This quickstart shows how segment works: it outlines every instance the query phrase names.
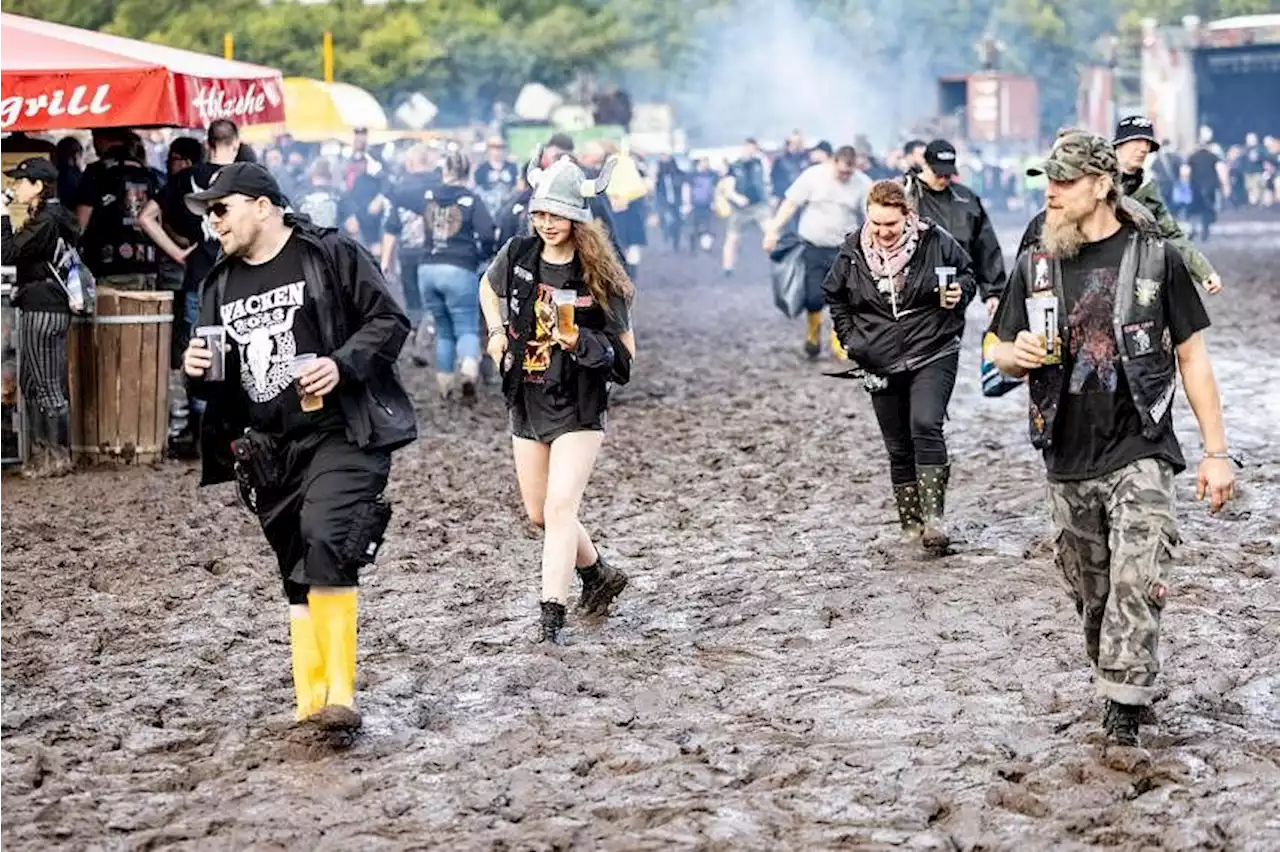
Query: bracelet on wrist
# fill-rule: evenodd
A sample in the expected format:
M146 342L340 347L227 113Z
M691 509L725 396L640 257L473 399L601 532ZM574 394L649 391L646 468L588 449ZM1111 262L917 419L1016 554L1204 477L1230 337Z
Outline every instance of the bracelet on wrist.
M488 330L488 337L491 338L500 335L505 334L505 329L502 327L495 327Z
M1204 452L1202 457L1207 458L1230 460L1231 458L1230 452L1225 451L1220 452Z

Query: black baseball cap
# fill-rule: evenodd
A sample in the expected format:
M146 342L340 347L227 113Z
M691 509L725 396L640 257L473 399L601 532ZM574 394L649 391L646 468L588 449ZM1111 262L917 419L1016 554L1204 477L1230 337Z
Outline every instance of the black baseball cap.
M197 215L205 215L211 203L236 194L243 195L253 199L265 197L278 207L287 207L288 203L275 179L265 167L257 163L238 162L227 165L218 171L208 189L189 194L185 198L186 207Z
M955 147L944 139L935 139L927 144L924 153L924 159L926 163L935 174L942 176L953 176L958 174L956 163L957 156Z
M1138 139L1149 141L1153 152L1159 150L1161 146L1155 135L1154 126L1152 121L1143 116L1130 116L1120 120L1117 124L1113 141L1113 145L1118 146L1126 142Z
M825 140L821 140L810 149L810 153L821 151L825 153L828 157L832 156L834 150L830 142Z
M572 137L565 133L556 133L550 137L546 146L556 148L563 152L574 152L575 145Z
M32 181L40 181L46 183L55 182L58 178L58 171L51 161L44 157L32 157L22 161L15 167L5 171L4 175L15 180L26 179Z

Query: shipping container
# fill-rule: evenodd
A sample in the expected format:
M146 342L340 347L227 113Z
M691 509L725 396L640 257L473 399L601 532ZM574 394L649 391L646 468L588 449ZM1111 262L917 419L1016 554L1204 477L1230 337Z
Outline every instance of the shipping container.
M958 116L969 143L1038 143L1040 136L1038 86L1033 78L996 72L983 72L965 75L941 77L938 81L939 113L945 117Z

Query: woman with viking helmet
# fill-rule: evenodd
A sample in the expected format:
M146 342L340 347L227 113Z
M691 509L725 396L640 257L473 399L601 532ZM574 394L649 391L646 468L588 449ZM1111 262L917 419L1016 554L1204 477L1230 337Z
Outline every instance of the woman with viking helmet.
M636 345L629 318L634 288L614 252L606 231L590 212L588 199L605 191L613 168L610 160L599 177L591 182L567 156L545 168L528 170L533 236L512 238L498 254L481 283L481 302L488 329L487 352L502 369L504 395L508 404L518 482L529 519L544 530L539 641L559 641L575 567L582 583L578 612L602 616L627 583L626 575L606 563L578 518L583 495L603 440L610 384L628 382Z

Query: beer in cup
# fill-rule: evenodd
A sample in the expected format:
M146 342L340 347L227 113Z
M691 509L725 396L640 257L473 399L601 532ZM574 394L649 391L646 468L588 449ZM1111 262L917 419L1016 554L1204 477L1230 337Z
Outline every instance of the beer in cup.
M577 332L575 309L577 295L576 291L562 289L554 292L552 301L556 308L557 322L557 328L562 336L572 335Z
M1038 296L1025 299L1030 331L1045 345L1046 353L1044 361L1046 365L1062 364L1062 344L1058 318L1059 306L1057 298L1053 296Z
M938 283L939 303L943 308L947 307L947 292L952 283L957 270L955 267L943 266L935 267L935 273Z
M300 374L305 367L319 357L315 354L300 354L293 359L292 366L293 375L300 401L301 409L305 412L315 412L321 410L324 404L323 397L313 394L309 394L304 391L300 379Z

